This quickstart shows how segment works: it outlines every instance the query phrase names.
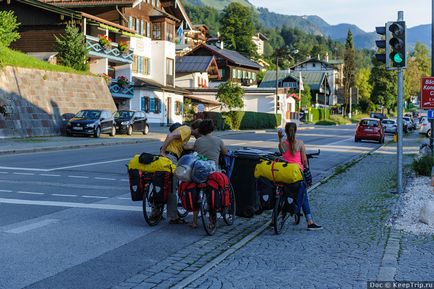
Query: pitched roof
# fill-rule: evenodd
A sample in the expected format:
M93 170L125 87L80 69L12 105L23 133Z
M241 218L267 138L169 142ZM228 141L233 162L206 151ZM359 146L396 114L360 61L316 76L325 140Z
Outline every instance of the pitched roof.
M279 82L283 82L284 80L288 80L289 77L298 82L300 73L302 77L303 83L308 85L313 90L318 90L323 83L324 79L326 76L326 72L320 71L298 71L294 72L294 71L290 72L286 71L278 71L278 78ZM262 81L259 86L261 88L276 88L276 71L267 71Z
M322 64L324 66L328 68L332 68L332 66L327 62L320 60L316 58L310 58L310 59L300 62L291 67L291 68L299 66L306 63L313 62L318 62Z
M132 5L134 1L132 0L39 0L39 1L62 7L74 7L93 6L97 6L114 5L112 6L119 5Z
M187 54L189 55L193 54L197 49L202 48L202 47L207 49L214 53L215 53L238 65L256 69L262 69L262 66L246 57L236 51L227 49L222 49L214 45L207 44L203 44L198 46L190 52Z
M176 73L181 73L202 72L207 72L208 69L212 62L214 58L213 56L185 56L183 57L177 57L176 60Z

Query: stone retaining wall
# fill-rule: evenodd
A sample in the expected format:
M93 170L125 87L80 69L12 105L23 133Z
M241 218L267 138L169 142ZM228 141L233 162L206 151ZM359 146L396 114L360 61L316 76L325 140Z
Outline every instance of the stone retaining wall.
M76 113L82 109L107 109L115 112L116 108L112 97L104 80L100 77L67 73L12 67L0 68L0 138L12 137L50 136L60 134L62 126L62 115L66 113Z

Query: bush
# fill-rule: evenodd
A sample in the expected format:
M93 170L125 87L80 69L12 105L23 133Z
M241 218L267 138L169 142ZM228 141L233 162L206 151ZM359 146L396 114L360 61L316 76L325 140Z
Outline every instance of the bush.
M419 159L417 159L413 162L412 166L416 173L419 175L427 176L431 176L432 167L434 166L434 158L431 156L424 156Z
M337 125L337 123L333 121L329 120L322 120L315 123L317 125Z
M260 129L275 128L280 125L281 117L280 115L265 113L234 111L230 112L225 112L221 113L215 112L205 112L203 117L208 118L213 120L216 127L216 129L221 129L224 124L224 129L232 129L236 130L241 129Z
M330 120L340 125L351 124L351 121L350 120L343 117L339 115L331 115L330 118Z
M207 111L208 112L204 112L204 118L207 119L212 119L217 130L221 130L224 123L224 120L221 113L217 112L213 112Z
M309 108L308 111L309 111L308 122L312 122L315 123L321 120L324 120L324 118L328 119L329 117L330 119L330 111L329 109L319 108ZM326 115L326 117L325 118L324 116L324 112ZM312 119L311 117L310 115L312 115Z
M20 24L20 23L17 22L17 17L15 16L13 11L0 11L0 44L5 45L3 46L9 47L11 43L19 39L20 39L20 35L17 31Z

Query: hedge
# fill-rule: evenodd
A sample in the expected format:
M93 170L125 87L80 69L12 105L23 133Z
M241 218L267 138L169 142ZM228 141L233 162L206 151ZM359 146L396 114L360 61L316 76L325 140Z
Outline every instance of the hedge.
M278 115L274 114L253 112L235 111L231 111L229 112L218 113L216 112L205 112L204 114L205 118L212 119L217 129L221 129L223 125L225 129L258 129L275 128L280 125L281 120L281 116L279 113Z
M310 122L315 123L321 120L324 120L324 113L326 113L326 119L329 119L330 117L330 111L329 109L319 108L309 108L308 111L309 111L309 115L307 117L307 121ZM312 114L312 119L311 117Z

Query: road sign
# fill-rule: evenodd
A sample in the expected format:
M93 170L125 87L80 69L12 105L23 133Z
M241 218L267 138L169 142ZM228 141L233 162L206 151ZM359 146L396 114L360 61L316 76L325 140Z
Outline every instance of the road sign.
M430 120L434 119L434 110L429 110L427 114L428 120Z
M421 108L424 109L429 109L434 108L434 77L425 77L421 79Z

